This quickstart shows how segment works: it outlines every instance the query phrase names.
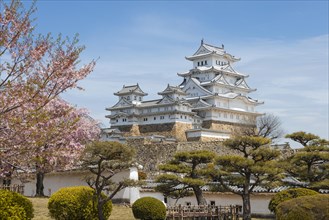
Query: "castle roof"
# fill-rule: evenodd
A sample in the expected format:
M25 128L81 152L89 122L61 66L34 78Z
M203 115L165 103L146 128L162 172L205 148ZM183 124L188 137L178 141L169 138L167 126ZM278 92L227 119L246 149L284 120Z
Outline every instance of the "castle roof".
M143 92L139 86L138 82L136 85L125 86L125 84L121 90L113 94L119 96L131 94L136 94L144 96L148 95L147 93Z
M235 57L228 53L224 50L224 45L221 46L223 47L219 47L204 43L203 39L201 42L201 44L197 51L191 56L185 57L186 59L191 61L205 57L209 56L210 55L215 55L223 57L232 62L235 62L240 60L239 58L235 58Z
M177 86L178 87L174 86L170 86L169 83L167 87L164 91L158 93L159 95L174 94L172 93L176 94L187 95L187 93L186 93Z

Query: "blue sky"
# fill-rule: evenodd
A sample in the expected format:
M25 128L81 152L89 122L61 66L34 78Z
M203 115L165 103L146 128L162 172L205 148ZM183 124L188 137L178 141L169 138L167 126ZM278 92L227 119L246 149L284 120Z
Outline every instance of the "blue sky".
M242 59L234 67L240 72L250 75L247 81L251 87L258 89L249 95L266 103L257 110L279 116L282 121L284 130L288 133L301 130L317 134L324 138L328 137L328 1L52 1L40 0L37 4L38 10L35 15L36 32L58 34L72 37L75 33L79 33L81 44L85 45L86 49L81 58L83 63L98 58L96 70L86 79L79 83L86 91L70 91L63 97L77 106L88 108L92 116L109 126L109 122L104 116L109 113L104 108L114 105L118 99L112 94L121 89L122 85L139 83L143 90L149 94L149 99L157 98L157 92L162 91L168 83L178 85L182 80L176 74L190 69L193 65L184 58L194 53L199 46L202 38L208 44L219 45L224 44L226 51ZM28 5L29 1L23 2Z

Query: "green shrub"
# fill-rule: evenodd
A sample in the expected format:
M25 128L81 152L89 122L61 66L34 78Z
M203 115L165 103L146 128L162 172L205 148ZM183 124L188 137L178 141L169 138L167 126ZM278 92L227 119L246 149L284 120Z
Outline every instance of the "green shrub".
M135 201L133 205L132 206L132 210L135 218L143 220L162 220L166 218L166 208L164 204L159 200L152 197L144 197Z
M89 187L85 186L77 186L71 187L62 188L51 196L48 203L48 207L51 217L52 217L58 220L69 220L73 219L86 220L92 220L97 219L97 202L93 201L94 195L94 190ZM110 216L112 208L112 204L109 200L103 207L103 212L106 219Z
M32 202L25 197L15 192L12 192L8 190L0 190L0 220L8 220L25 219L29 220L33 218L33 207Z
M291 189L285 190L278 193L271 199L269 204L268 207L270 211L276 213L276 207L282 202L295 198L302 196L307 196L319 194L317 192L309 189L301 188L293 188Z
M329 220L329 210L328 206L329 202L329 195L324 195L319 194L311 196L305 196L289 200L281 203L277 206L276 213L276 220L295 220L299 219L306 220Z

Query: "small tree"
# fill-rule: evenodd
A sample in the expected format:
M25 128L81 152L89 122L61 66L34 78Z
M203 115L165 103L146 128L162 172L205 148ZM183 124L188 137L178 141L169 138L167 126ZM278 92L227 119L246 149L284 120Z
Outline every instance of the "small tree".
M83 166L89 170L93 175L86 178L87 184L95 190L95 196L97 199L98 218L101 220L105 219L103 215L103 207L105 203L113 198L116 193L125 188L129 186L134 186L139 185L137 181L126 179L122 179L117 182L113 181L113 177L117 174L131 167L133 159L134 151L129 147L118 142L111 142L107 141L105 142L97 141L88 145L85 150L82 159ZM110 191L110 193L105 199L102 195L102 191Z
M250 195L256 186L270 187L277 183L281 179L281 175L282 170L278 167L277 160L281 152L268 146L271 140L269 139L261 137L239 136L225 141L224 145L237 152L237 155L219 156L216 161L217 167L217 172L213 172L212 175L215 181L219 181L225 189L241 196L243 203L243 220L251 220L251 214ZM243 189L238 191L233 188L236 186Z
M197 202L199 205L203 205L207 204L202 192L202 186L206 185L207 179L207 171L209 164L213 163L213 160L215 156L215 153L207 151L193 151L189 152L179 152L175 154L173 160L165 164L159 166L160 170L164 171L169 173L158 176L156 181L161 184L156 188L165 194L169 195L178 194L179 196L186 195L188 189L191 188L196 196Z
M310 188L317 189L324 188L329 189L329 146L328 148L329 143L327 140L321 139L316 135L300 131L290 134L286 135L286 138L289 138L303 145L303 148L297 150L297 152L288 159L286 167L286 171L291 175L297 178L302 181L306 181Z
M270 138L272 140L282 137L284 133L281 127L281 120L276 116L272 114L266 114L256 118L255 120L251 121L246 121L247 125L251 124L255 126L241 126L241 127L237 129L236 134L239 136L258 136L266 138Z
M170 174L163 174L156 179L156 182L161 184L156 186L155 190L163 193L164 197L168 197L176 200L175 203L176 204L177 203L179 199L190 196L194 195L193 194L187 187L182 187L184 188L176 187L181 183L178 179L176 175Z

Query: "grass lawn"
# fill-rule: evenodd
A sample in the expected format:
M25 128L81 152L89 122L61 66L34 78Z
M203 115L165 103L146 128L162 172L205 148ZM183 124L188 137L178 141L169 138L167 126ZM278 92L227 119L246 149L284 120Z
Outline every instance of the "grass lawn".
M32 201L34 209L34 216L33 220L51 220L47 208L48 198L28 198ZM114 204L113 209L111 215L109 219L110 220L135 220L132 213L131 208L123 206L115 205ZM262 220L260 219L252 219L255 220Z
M50 216L49 215L47 206L48 200L48 198L28 198L32 201L34 209L34 216L33 220L51 220ZM131 208L123 206L114 205L113 208L111 215L109 219L110 220L135 220L132 213Z

